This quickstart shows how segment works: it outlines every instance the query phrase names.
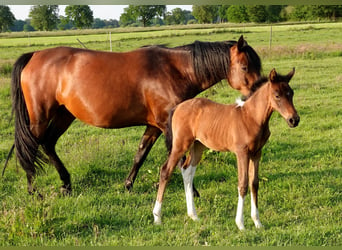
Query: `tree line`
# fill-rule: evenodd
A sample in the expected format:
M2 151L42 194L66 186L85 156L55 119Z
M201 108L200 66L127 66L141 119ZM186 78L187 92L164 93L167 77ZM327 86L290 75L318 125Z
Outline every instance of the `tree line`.
M327 20L336 21L342 17L342 5L298 5L294 6L288 5L192 5L192 11L176 8L168 12L165 5L130 5L126 7L118 20L113 19L105 20L93 17L93 13L88 5L70 5L65 8L65 16L59 16L59 10L58 5L35 5L31 7L28 20L16 20L13 14L8 6L0 5L0 32L12 31L57 30L92 28L96 29L101 28L111 28L133 26L153 26L186 24L199 23L220 23L224 22L237 23L251 22L258 23L271 23L289 21L314 21Z

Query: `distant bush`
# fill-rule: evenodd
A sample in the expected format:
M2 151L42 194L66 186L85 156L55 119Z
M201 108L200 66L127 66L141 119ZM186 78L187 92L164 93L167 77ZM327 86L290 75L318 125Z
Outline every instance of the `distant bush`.
M187 24L197 24L197 20L193 19L192 19L188 21Z
M6 63L2 65L0 65L0 75L7 77L10 76L10 75L12 71L12 65L10 63Z

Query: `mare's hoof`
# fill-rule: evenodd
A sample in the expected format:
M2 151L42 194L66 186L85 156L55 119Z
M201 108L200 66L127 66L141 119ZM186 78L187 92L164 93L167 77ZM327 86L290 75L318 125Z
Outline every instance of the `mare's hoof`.
M63 185L62 187L61 185L60 191L62 195L67 196L71 195L72 189L71 191L71 186L69 185Z
M128 191L132 191L133 185L132 181L131 181L127 179L125 182L125 187Z
M35 188L30 191L28 191L29 195L34 196L32 195L37 195L37 197L39 200L43 200L44 199L43 195L41 195Z

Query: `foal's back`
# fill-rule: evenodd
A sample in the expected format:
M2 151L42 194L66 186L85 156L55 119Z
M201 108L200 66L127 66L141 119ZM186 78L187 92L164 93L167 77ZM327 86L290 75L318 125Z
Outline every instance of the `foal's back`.
M217 151L233 151L232 144L235 139L235 131L237 132L242 125L241 112L241 107L238 107L236 104L228 105L217 103L205 98L193 98L195 99L188 100L178 105L174 112L172 120L173 142L174 143L185 141L192 144L196 140L197 140L207 147Z

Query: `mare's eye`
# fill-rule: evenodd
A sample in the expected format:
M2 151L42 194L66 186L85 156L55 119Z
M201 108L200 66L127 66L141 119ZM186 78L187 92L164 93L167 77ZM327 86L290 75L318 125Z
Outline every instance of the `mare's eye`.
M242 71L247 72L248 71L248 67L247 66L243 66L241 67Z
M275 92L274 95L275 99L279 100L280 98L280 96L278 92Z

